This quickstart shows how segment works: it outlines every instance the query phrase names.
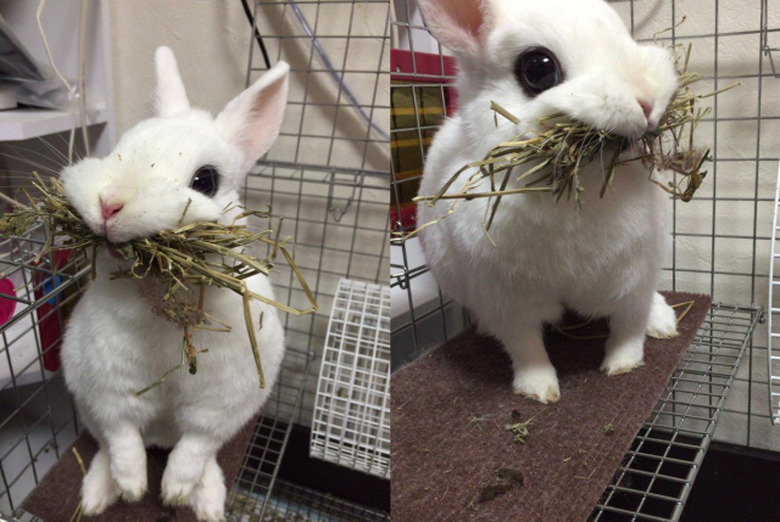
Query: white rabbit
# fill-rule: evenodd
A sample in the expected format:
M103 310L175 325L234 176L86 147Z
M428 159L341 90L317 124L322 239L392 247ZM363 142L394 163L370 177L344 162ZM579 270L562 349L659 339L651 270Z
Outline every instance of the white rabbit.
M117 268L127 268L129 263L110 255L111 247L98 250L96 279L92 281L74 311L66 331L62 355L65 380L85 424L100 444L81 487L84 515L100 514L120 496L127 501L136 501L147 491L146 446L172 447L162 479L162 500L169 505L190 505L200 520L223 520L226 486L215 453L259 410L271 392L283 358L285 336L275 308L253 301L252 318L264 317L257 339L266 378L265 389L261 389L245 325L243 299L230 290L206 287L205 310L233 327L230 333L193 330L192 345L209 352L197 355L198 373L174 372L163 384L137 397L135 393L160 379L165 372L181 362L183 329L153 313L136 280L109 277ZM122 137L113 152L103 159L86 159L62 171L61 178L65 194L91 229L110 243L119 243L196 221L216 221L229 224L240 209L234 208L249 168L270 148L279 133L287 97L289 65L281 61L231 102L215 119L205 111L190 108L172 51L163 46L156 51L157 116L139 123ZM259 275L246 280L250 290L272 299L273 295L268 278Z
M601 369L610 375L625 373L642 364L645 333L663 338L676 335L675 314L656 291L665 243L664 192L648 180L648 172L638 161L620 168L602 200L598 198L604 176L598 159L580 171L584 202L581 209L564 195L560 201L546 192L503 197L489 232L496 245L492 246L483 229L487 198L460 202L451 215L420 231L426 259L441 289L474 313L481 329L497 337L511 357L514 371L514 391L545 403L559 400L559 383L543 344L542 324L558 320L565 305L587 316L609 316L611 331ZM443 124L428 152L419 194L434 195L461 166L484 157L492 147L538 125L538 117L559 113L601 129L635 139L656 126L677 86L671 52L652 45L637 45L616 13L603 0L418 0L427 24L440 43L455 52L459 70L457 78L458 112ZM445 215L453 201L441 200L433 207L422 201L418 206L418 227ZM497 126L489 106L493 100L521 119L518 125L499 117ZM465 172L448 191L458 193L471 172ZM489 191L488 180L478 190Z

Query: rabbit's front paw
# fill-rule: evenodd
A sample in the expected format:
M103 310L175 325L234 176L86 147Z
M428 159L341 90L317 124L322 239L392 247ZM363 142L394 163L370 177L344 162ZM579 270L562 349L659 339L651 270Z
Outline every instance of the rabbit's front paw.
M674 337L678 335L676 314L673 308L667 304L663 296L656 292L654 296L648 321L646 334L652 338L663 339Z
M632 346L614 350L607 350L607 354L603 360L600 370L611 376L624 374L629 372L643 364L643 351L640 344L639 350Z
M190 496L201 478L202 473L202 469L190 464L172 466L170 456L169 461L163 474L161 489L163 502L167 505L186 505Z
M123 500L130 502L134 502L139 500L143 496L147 489L147 478L145 453L142 453L143 458L131 458L127 455L118 456L113 459L111 463L111 475L116 485Z
M551 402L557 402L560 396L559 384L554 368L551 366L547 367L535 367L528 369L525 368L515 372L513 384L514 392L538 401L544 404Z
M217 489L211 488L205 488L200 485L193 490L190 504L196 515L198 520L210 522L221 522L226 520L224 512L226 493L224 484Z
M83 514L89 516L98 515L115 502L120 493L111 476L110 469L110 463L108 455L105 451L99 450L93 459L88 472L84 477L81 490Z
M222 472L215 460L211 459L207 464L201 480L193 490L190 500L190 505L195 512L198 520L213 522L225 521L224 509L226 497L226 489Z

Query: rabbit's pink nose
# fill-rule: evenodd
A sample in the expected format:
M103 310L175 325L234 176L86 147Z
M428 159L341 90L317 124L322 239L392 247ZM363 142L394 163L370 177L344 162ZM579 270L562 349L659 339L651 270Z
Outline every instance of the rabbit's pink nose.
M107 203L101 200L102 213L103 219L107 220L114 216L121 211L123 207L123 203Z

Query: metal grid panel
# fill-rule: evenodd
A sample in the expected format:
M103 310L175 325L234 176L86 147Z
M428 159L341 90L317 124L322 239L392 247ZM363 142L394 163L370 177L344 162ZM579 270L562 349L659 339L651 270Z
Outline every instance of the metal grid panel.
M262 502L262 497L252 496L245 497L243 501L246 507L244 516L240 518L229 517L230 520L247 520L267 522L328 521L382 521L391 519L386 513L370 509L300 486L279 480L274 490L274 495L269 501L264 513L259 508Z
M3 487L0 491L0 513L12 513L34 486L57 460L62 452L76 437L79 428L73 406L60 377L46 369L45 362L59 347L67 309L74 305L89 270L84 256L80 254L54 256L38 259L37 254L46 238L42 229L38 229L21 238L0 240L0 278L11 282L16 296L5 294L4 303L14 302L15 312L0 328L3 343L0 347L0 475Z
M391 163L391 210L395 219L391 224L394 233L408 232L415 226L404 221L405 213L415 214L409 199L416 194L422 172L423 159L434 134L446 114L454 110L448 93L454 80L454 70L445 66L446 50L430 38L413 1L399 0L394 2L392 29L394 50L400 47L409 52L408 61L402 65L391 64L395 76L391 76L391 149L393 156ZM418 238L404 240L397 236L392 239L390 277L392 306L393 370L418 357L426 350L439 344L459 331L464 325L462 309L448 297L441 293L426 265ZM400 160L402 146L412 158L410 165ZM441 112L430 115L431 105L441 107ZM404 111L406 117L400 117L399 111Z
M637 435L616 474L612 484L607 487L594 513L594 520L678 520L712 437L726 398L761 315L760 309L713 304L709 314L700 328L691 346L676 369L650 417Z
M300 1L255 1L255 22L266 51L261 53L253 44L250 53L248 82L253 80L271 64L283 59L291 65L290 91L282 133L267 159L272 161L386 171L389 109L387 88L389 45L389 3L385 0L365 0L358 2L347 0L304 0Z
M342 279L339 284L331 314L320 371L312 427L310 454L315 457L384 478L390 478L390 410L389 406L390 362L389 318L390 292L387 286Z
M45 522L39 518L26 512L13 513L15 514L12 516L0 516L0 522Z
M244 197L248 206L269 205L275 217L284 217L282 234L295 238L291 248L299 268L318 299L318 312L302 317L288 315L285 320L287 346L317 359L324 345L331 306L341 277L370 283L386 281L388 271L387 152L389 3L384 0L354 2L344 0L308 1L254 2L255 39L252 43L247 74L248 84L278 59L291 63L290 91L282 133L267 158L261 161L247 180ZM257 456L261 451L255 447L249 453L232 497L233 519L277 519L280 503L291 493L283 484L271 491L278 460L266 461ZM300 401L290 422L267 434L268 446L275 448L288 437L293 422L307 424L312 417L315 389L307 379L308 367L299 374L303 385ZM279 300L293 304L304 304L304 295L291 273L271 276ZM329 506L337 506L335 513L340 513L339 503L331 498L321 513L310 508L306 517L329 519Z
M283 317L287 348L307 357L305 366L301 364L292 367L280 381L297 383L288 390L297 394L294 400L291 395L266 411L270 418L261 420L252 445L242 466L241 474L228 499L232 520L256 519L256 515L266 509L265 499L276 499L275 478L288 437L294 423L307 423L311 418L316 390L314 382L310 379L310 359L316 357L324 345L328 327L328 315L341 277L370 282L383 281L388 271L387 182L384 172L265 161L261 163L249 177L244 190L246 204L253 208L271 207L275 218L283 218L282 235L290 235L295 241L288 245L302 274L317 297L319 307L317 312L303 316L287 315ZM271 275L277 299L293 306L303 307L307 301L291 270L278 268Z
M780 231L780 165L778 169L777 184L774 205L773 225L771 237L771 250L769 270L768 299L768 307L766 316L767 324L767 353L768 385L770 412L773 424L780 424L780 325L774 320L777 316L780 320L780 308L775 304L777 297L775 289L780 287L780 275L775 268L780 264L780 253L778 232Z
M260 165L258 171L247 180L246 199L248 206L258 208L270 204L275 217L283 217L282 234L295 238L291 248L299 268L316 296L319 308L314 314L303 316L288 315L284 317L287 346L319 356L325 341L330 310L341 277L368 282L385 282L389 269L388 252L387 201L388 189L385 172L343 169L310 165L306 166L266 162ZM271 275L277 298L298 306L305 305L305 296L291 273L279 273ZM303 407L296 417L296 422L308 423L311 416L316 384L310 381L306 389Z
M252 441L248 449L237 478L229 493L226 508L226 514L230 520L241 520L250 513L257 513L261 518L268 504L262 500L270 497L294 420L295 416L300 409L305 381L309 371L311 362L311 354L292 350L288 350L273 394L264 408L262 416L258 421Z
M769 45L780 37L780 9L767 2L712 2L703 16L689 2L669 0L651 18L648 5L633 1L617 5L639 39L648 40L653 38L651 25L664 24L675 28L661 40L693 46L695 58L690 68L704 74L702 89L718 89L737 82L741 85L731 93L711 100L711 114L701 125L699 138L713 144L714 163L709 167L710 175L692 205L674 202L672 206L673 242L667 274L668 286L674 289L704 292L726 302L766 306L774 174L780 152L778 79L768 64L772 55ZM771 431L766 365L767 351L764 336L758 336L752 346L750 355L737 373L731 396L725 405L720 427L715 434L716 439L742 445L780 451L780 433ZM685 15L687 21L676 27Z

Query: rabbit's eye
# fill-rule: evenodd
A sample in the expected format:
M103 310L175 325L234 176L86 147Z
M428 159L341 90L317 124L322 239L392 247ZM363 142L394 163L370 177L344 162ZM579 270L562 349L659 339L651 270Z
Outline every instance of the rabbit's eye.
M557 59L553 53L547 49L542 47L537 47L525 51L519 55L515 64L514 73L522 88L528 96L533 97L559 84L563 81L563 74Z
M208 165L198 169L194 175L189 187L209 197L211 197L215 195L218 189L219 183L219 174L215 167Z

